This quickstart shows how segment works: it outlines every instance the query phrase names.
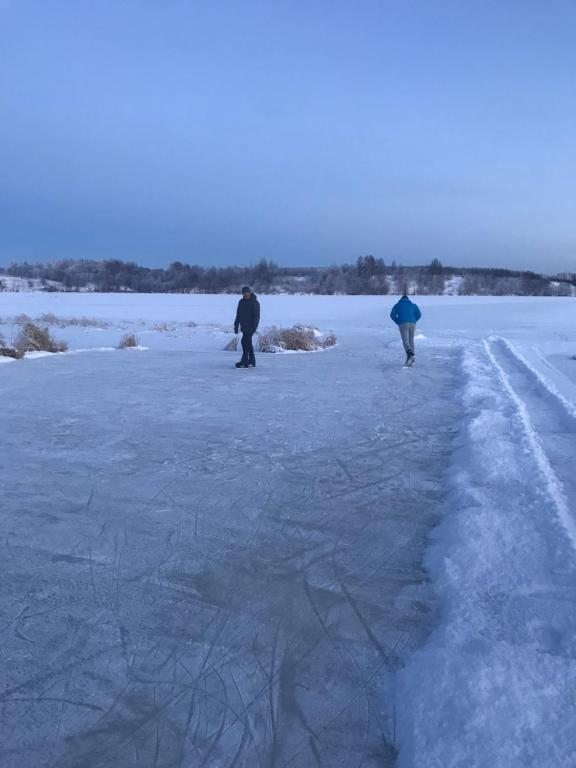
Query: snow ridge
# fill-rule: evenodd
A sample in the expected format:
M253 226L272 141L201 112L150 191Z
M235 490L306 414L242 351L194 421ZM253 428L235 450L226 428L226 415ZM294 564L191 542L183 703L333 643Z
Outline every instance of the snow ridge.
M450 493L442 523L435 531L426 561L443 605L441 624L397 676L399 768L542 768L562 768L576 764L575 708L571 697L576 685L576 620L574 534L568 499L576 498L575 487L564 470L554 471L551 459L555 447L563 456L576 426L554 399L535 389L504 345L487 340L464 351L462 398L468 415L450 473ZM547 422L552 422L551 432L544 432Z

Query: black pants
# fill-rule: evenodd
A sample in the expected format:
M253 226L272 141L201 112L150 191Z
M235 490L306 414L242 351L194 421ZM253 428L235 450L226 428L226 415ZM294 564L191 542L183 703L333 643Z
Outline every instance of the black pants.
M252 340L253 332L249 333L243 330L243 334L241 340L241 344L243 352L243 358L246 362L250 360L254 360L255 356L254 351Z

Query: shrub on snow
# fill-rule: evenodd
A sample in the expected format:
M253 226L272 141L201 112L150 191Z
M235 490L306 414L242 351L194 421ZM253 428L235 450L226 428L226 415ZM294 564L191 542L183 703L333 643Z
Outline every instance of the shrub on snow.
M54 325L63 328L68 326L72 326L86 328L98 328L103 329L109 327L110 323L95 318L83 317L62 318L57 316L51 312L40 315L36 320L47 325Z
M336 345L336 337L333 333L323 334L316 328L299 325L295 325L291 328L284 328L272 327L261 334L258 343L258 351L263 352L302 351L315 351Z
M23 355L14 348L10 346L7 346L4 338L2 334L0 334L0 357L8 357L16 359L20 359Z
M165 333L171 332L175 329L173 325L166 322L157 322L153 324L152 329L155 331Z
M134 348L139 346L139 341L137 336L133 333L128 333L123 336L120 341L118 345L118 349Z
M40 351L54 353L67 351L68 347L68 343L61 341L57 341L53 338L48 329L39 326L31 322L26 322L22 325L15 342L15 348L21 356L27 352L36 352Z
M0 340L0 357L7 357L15 359L20 359L23 357L23 353L12 347L6 346L2 340Z

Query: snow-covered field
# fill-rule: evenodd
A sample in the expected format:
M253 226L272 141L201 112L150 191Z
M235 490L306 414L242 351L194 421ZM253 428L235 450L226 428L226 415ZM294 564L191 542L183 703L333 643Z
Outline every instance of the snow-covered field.
M55 281L49 280L43 281L36 278L20 278L0 273L0 288L2 291L21 292L39 291L48 288L55 290L64 290L63 284Z
M576 301L572 299L423 297L415 368L405 370L397 330L387 318L394 297L262 297L262 326L305 323L338 335L338 346L321 354L259 356L256 370L234 370L235 354L221 351L230 337L236 299L230 296L1 293L0 332L8 341L17 331L16 315L56 315L51 332L71 345L67 354L11 362L0 369L3 426L0 456L3 575L0 583L2 768L191 767L413 766L420 768L563 768L576 765L576 356ZM135 331L142 350L114 350L122 334Z

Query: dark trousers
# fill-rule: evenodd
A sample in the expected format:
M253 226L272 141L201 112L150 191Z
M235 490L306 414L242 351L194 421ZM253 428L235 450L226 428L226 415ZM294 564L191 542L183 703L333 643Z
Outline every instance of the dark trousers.
M249 333L243 330L243 334L241 340L241 344L243 352L242 358L246 361L250 360L254 360L255 356L254 351L252 340L253 334L252 332Z

